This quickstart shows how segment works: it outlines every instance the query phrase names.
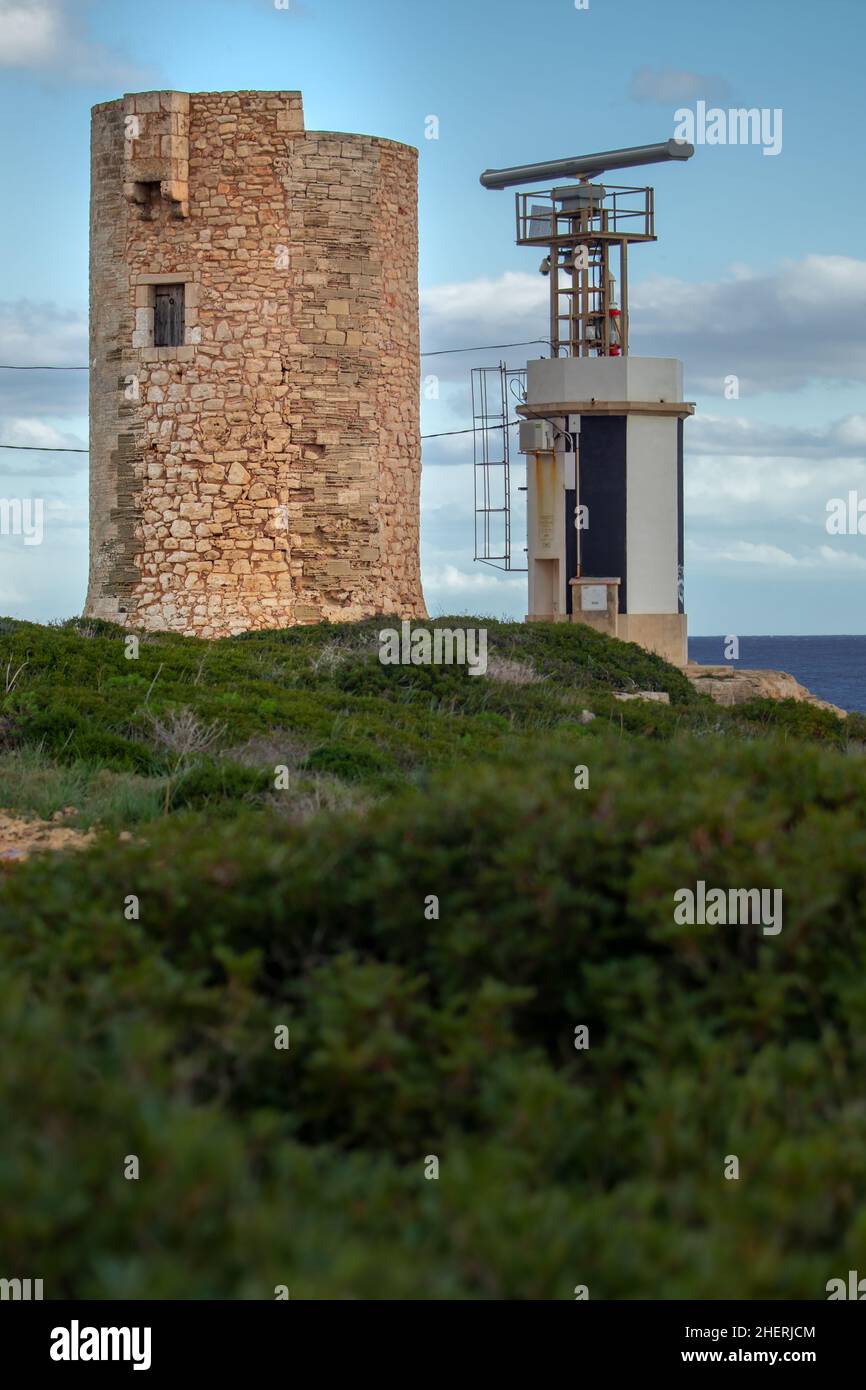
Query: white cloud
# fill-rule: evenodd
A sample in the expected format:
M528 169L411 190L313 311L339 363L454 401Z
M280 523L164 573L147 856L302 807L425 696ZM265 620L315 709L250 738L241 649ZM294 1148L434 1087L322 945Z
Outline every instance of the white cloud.
M830 450L837 456L865 457L866 453L866 415L851 414L826 427L808 429L749 419L743 416L724 416L700 412L688 424L687 443L691 454L759 457L819 459L826 462Z
M489 568L480 568L470 573L451 563L436 565L422 566L422 580L426 604L431 616L467 613L479 616L486 615L509 619L519 618L525 615L526 597L526 575L499 574Z
M778 582L778 571L796 571L795 580L799 574L808 571L812 579L823 577L833 578L835 574L866 569L866 555L855 550L825 545L798 546L795 551L765 542L737 541L720 546L712 540L706 542L691 538L686 544L686 560L693 573L715 571L721 567L728 571L731 566L744 566L765 570L774 583Z
M633 283L631 294L631 350L636 354L677 357L685 363L687 390L723 397L726 377L739 377L741 399L763 391L795 392L812 382L866 383L866 345L861 326L866 314L866 260L843 256L809 255L760 274L739 263L725 279L697 283L660 275ZM538 273L507 272L502 275L431 287L422 292L422 334L425 350L543 339L548 330L548 281ZM453 381L466 381L470 366L492 360L490 352L475 357L464 355L422 358L422 371ZM549 355L549 347L517 349L509 359L517 365L534 356Z
M796 391L815 381L866 383L866 345L860 328L866 311L866 260L840 256L810 255L769 272L749 273L740 265L730 279L695 284L669 277L655 277L636 284L631 295L631 346L632 352L677 357L684 361L690 389L722 395L726 376L739 376L741 397L763 391Z
M507 572L473 561L475 537L473 479L471 467L452 464L424 470L422 478L422 578L428 609L432 614L463 613L483 613L514 618L524 616L526 604L526 574ZM515 549L515 562L522 560L525 541L525 511L521 493L515 496L514 523Z
M817 554L822 565L842 569L854 569L861 570L866 569L866 557L851 551L845 551L825 545L818 548Z
M446 349L475 347L538 340L538 344L517 349L509 356L504 352L499 355L521 366L528 357L550 355L545 336L549 333L547 281L540 275L523 272L506 272L499 276L438 285L421 291L421 313L422 341L425 354ZM422 378L432 374L444 381L467 383L471 366L490 364L498 359L486 350L478 354L462 353L439 356L425 355L422 359Z
M148 75L103 45L90 39L84 21L82 0L0 0L0 67L25 72L47 74L83 82L110 82L123 86L137 83Z
M866 451L866 415L860 414L853 414L838 422L835 428L835 437L837 444L849 446L855 451L859 452Z
M0 572L0 616L15 616L15 610L26 605L27 598Z
M85 310L73 310L63 309L53 303L23 299L16 301L0 301L0 362L21 364L86 366L88 361L87 326L87 314Z
M718 558L725 562L756 564L766 567L779 568L797 567L798 561L793 555L779 547L765 543L753 543L739 540L718 553Z
M785 529L786 535L804 542L817 531L824 533L827 501L855 490L866 497L866 442L857 448L858 416L848 416L821 429L806 430L744 420L697 416L686 429L685 492L686 527L697 538L728 536L735 532L754 541L765 539L757 533Z
M57 49L61 26L61 18L57 10L44 3L37 3L33 0L4 0L0 5L0 62L9 67L30 67L43 65L46 55L53 55Z
M726 101L730 94L730 84L721 76L703 74L689 70L670 68L653 68L645 64L633 73L629 85L629 94L632 100L641 103L667 105L677 105L702 99L711 104Z
M525 578L505 575L500 579L492 575L481 572L467 573L450 564L425 572L425 588L443 594L461 593L466 590L479 591L491 591L506 588L524 588L526 584Z
M0 364L9 369L0 370L0 418L0 438L6 437L9 417L87 418L88 374L86 370L36 371L17 369L34 366L86 366L88 361L87 318L85 311L61 309L57 304L21 300L14 302L0 302Z
M471 433L464 434L462 430L469 427L460 424L460 433L451 435L447 434L424 439L424 458L425 466L436 465L445 465L473 461L473 438ZM469 399L465 401L466 409L464 417L469 414Z
M483 277L469 282L453 282L433 287L422 292L421 300L426 326L434 338L438 337L438 328L444 323L450 329L456 327L489 329L509 327L516 319L531 317L532 323L536 322L539 311L543 311L547 303L547 282L543 277L521 272L506 272L497 277ZM440 346L438 342L430 343L425 339L425 346Z
M5 421L3 442L23 446L50 449L56 448L87 449L86 441L82 441L77 435L59 431L53 425L38 419L12 419Z
M35 476L67 477L85 471L88 465L88 453L55 453L54 450L87 450L87 439L74 432L62 430L48 420L32 417L7 416L0 414L0 444L21 447L0 449L0 476L31 478ZM48 451L43 455L32 452L35 448Z

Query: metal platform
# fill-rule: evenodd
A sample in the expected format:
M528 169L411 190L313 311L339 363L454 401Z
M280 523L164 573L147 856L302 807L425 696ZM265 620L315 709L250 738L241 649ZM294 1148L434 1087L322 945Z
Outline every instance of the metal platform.
M517 243L521 245L566 246L601 240L635 243L655 241L654 190L650 187L605 186L594 184L578 184L539 191L518 192L515 197Z

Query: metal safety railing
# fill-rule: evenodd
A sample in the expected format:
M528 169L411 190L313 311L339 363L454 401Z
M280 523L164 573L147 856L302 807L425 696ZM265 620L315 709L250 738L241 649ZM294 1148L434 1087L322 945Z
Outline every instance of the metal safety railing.
M539 191L519 192L515 195L517 243L525 245L553 245L597 238L609 238L613 240L644 241L655 239L654 208L654 190L649 187L638 188L621 186L577 184L569 187Z

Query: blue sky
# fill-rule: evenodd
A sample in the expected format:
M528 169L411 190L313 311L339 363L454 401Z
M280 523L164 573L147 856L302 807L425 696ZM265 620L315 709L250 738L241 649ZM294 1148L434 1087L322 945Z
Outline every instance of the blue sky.
M288 10L262 0L0 0L0 105L4 210L0 225L0 363L86 363L88 145L90 105L131 90L302 89L308 128L359 131L403 140L420 147L422 346L428 350L539 337L545 332L545 289L534 252L513 245L513 194L485 192L477 181L481 169L665 139L674 132L674 111L697 104L782 110L781 153L768 158L758 146L699 146L691 163L646 171L656 190L658 244L635 249L631 262L632 352L680 356L697 415L686 427L687 608L694 633L865 632L866 537L827 535L826 503L855 489L866 499L866 298L862 54L866 23L862 0L759 0L592 0L580 11L572 0L291 0ZM20 537L0 536L0 611L42 620L81 611L86 578L86 456L0 451L1 495L44 497L47 511L45 544L25 547ZM471 436L425 443L422 527L425 588L431 610L523 615L526 579L473 565ZM0 372L0 442L86 446L86 374ZM523 362L530 349L425 359L424 373L439 376L439 399L422 403L426 434L469 425L468 371L471 365ZM740 399L725 399L724 380L737 374ZM424 138L432 114L439 119L438 139Z

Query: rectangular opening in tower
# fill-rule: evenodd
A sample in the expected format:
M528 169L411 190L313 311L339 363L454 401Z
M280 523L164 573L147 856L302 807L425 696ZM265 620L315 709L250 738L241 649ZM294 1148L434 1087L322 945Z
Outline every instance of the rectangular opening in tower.
M184 303L185 287L183 283L168 285L156 285L154 296L154 347L182 346L184 342Z

